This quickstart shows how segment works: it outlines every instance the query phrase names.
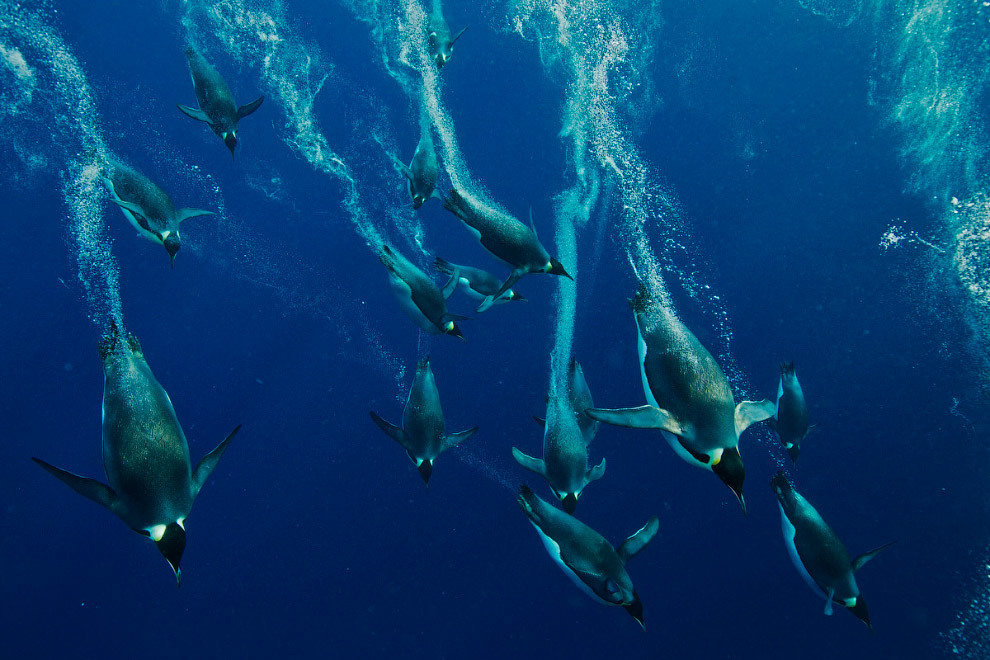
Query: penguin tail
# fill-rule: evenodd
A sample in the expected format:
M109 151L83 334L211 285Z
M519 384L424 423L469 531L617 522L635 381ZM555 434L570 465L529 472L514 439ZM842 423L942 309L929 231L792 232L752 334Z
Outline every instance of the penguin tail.
M453 274L453 266L451 263L440 257L436 257L434 261L434 267L440 272L446 274Z
M795 373L795 361L785 362L780 363L780 371L782 376L793 376Z

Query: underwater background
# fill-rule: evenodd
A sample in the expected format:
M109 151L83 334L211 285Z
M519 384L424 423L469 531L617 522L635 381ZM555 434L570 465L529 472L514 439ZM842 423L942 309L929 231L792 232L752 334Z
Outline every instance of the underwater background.
M447 1L442 9L453 31L469 26L442 71L422 56L428 7L414 0L229 0L0 2L1 372L0 630L5 658L299 657L984 658L990 655L990 499L987 488L990 190L988 171L990 3L969 0L665 2L587 0ZM639 277L666 292L678 315L720 362L738 399L775 397L780 361L795 360L814 425L796 465L764 424L742 434L748 515L716 478L679 460L657 433L601 426L589 462L609 461L606 475L584 492L577 515L616 545L657 514L661 532L628 568L645 608L646 634L630 617L581 595L552 562L513 500L522 482L552 501L546 485L512 461L511 446L539 456L547 386L570 354L579 359L599 407L643 404L630 297ZM179 415L194 463L243 423L190 515L181 589L152 544L30 463L33 455L101 482L99 339L113 320L134 333ZM506 273L435 199L415 211L392 155L407 163L418 141L420 107L428 109L441 162L440 192L457 182L535 224L540 238L576 280L527 275L515 287L529 299L474 314L475 302L455 291L449 307L463 315L466 340L421 334L395 302L375 249L385 240L432 274L433 256ZM854 555L896 540L856 576L869 605L875 633L841 610L830 618L790 563L769 478L782 467ZM112 154L124 158L164 188L176 203L217 212L187 223L173 270L161 248L137 237L98 183L98 163ZM479 426L476 436L438 458L428 490L400 448L370 422L368 410L398 421L419 356L431 355L449 431ZM242 121L234 161L217 137L173 107L196 102L182 49L190 42L205 53L243 104L264 93L262 108Z

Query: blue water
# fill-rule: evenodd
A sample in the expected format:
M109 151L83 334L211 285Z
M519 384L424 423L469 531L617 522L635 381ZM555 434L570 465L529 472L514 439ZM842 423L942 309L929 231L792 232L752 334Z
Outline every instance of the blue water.
M646 634L625 612L588 600L558 571L513 500L522 482L551 500L549 489L512 461L510 446L538 455L542 434L530 416L544 414L556 315L565 313L553 276L527 275L516 286L529 300L474 314L472 301L455 292L450 308L476 318L462 325L468 341L420 335L389 292L385 270L355 227L370 227L426 266L435 255L505 273L435 199L416 212L379 142L408 162L418 138L418 104L387 72L371 24L396 31L406 3L285 2L279 33L311 55L312 78L282 77L315 92L311 117L354 179L360 213L342 203L351 187L290 146L298 132L263 65L231 49L200 9L279 14L269 2L102 2L0 2L4 118L0 152L5 230L0 245L2 416L0 543L3 658L332 657L917 658L988 652L984 614L970 603L987 589L986 376L973 305L953 272L953 227L942 222L945 200L917 180L918 161L902 155L906 144L924 139L889 119L904 89L890 61L903 25L870 5L838 3L822 17L794 2L622 4L611 10L640 46L613 73L618 122L648 170L648 184L668 195L647 231L677 313L729 372L738 399L775 397L779 362L795 359L815 427L795 468L771 433L758 425L742 435L748 516L715 477L680 461L657 433L603 426L590 450L592 463L608 460L606 476L586 489L577 514L616 545L656 514L661 532L628 567L645 607ZM31 455L101 481L99 340L110 293L98 281L89 297L80 281L72 202L63 193L69 164L86 155L79 122L97 127L105 144L167 190L176 204L219 211L183 225L184 245L171 270L164 249L140 238L110 203L96 217L117 266L123 318L173 402L196 462L238 424L244 424L188 518L182 588L150 542L32 465ZM470 25L441 74L441 97L472 177L517 218L532 212L542 242L555 253L554 197L574 182L569 148L560 137L566 70L511 30L512 6L448 0L444 8L453 31ZM619 195L602 195L586 226L577 228L578 282L573 354L580 360L598 406L642 404L634 321L625 301L636 289ZM857 575L876 628L872 634L846 611L829 618L788 560L769 478L782 465L854 555L897 540ZM417 358L430 353L450 431L480 426L474 438L439 458L428 490L403 452L370 422L368 410L398 421ZM183 53L189 20L240 104L266 93L263 107L241 122L235 161L215 135L173 107L196 104ZM95 101L96 116L74 114L36 36L43 28L61 39ZM880 238L894 224L939 248L910 239L884 251ZM35 82L28 100L9 55L21 51ZM416 79L390 52L390 67ZM980 40L986 13L972 19ZM589 160L605 180L611 169Z

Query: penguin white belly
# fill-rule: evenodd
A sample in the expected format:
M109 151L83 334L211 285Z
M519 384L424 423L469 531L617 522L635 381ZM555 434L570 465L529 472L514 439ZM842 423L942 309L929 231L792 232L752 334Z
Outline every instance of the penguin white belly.
M814 591L824 598L826 595L821 589L814 579L808 572L802 562L795 545L796 529L787 516L783 508L778 501L778 505L781 515L781 526L785 544L793 564L806 582Z
M399 303L403 310L421 329L432 334L436 334L438 332L436 327L423 313L417 305L413 302L411 288L401 279L393 274L390 274L390 285Z
M472 288L469 280L464 277L460 277L458 281L460 289L466 294L472 298L478 300L482 300L486 297Z
M553 539L548 536L534 523L530 521L536 529L548 553L568 577L585 593L595 600L611 606L612 604L598 596L588 585L584 583L576 573L562 561L560 547Z
M774 417L779 420L779 416L780 402L783 395L783 381L782 376L779 382L777 395L776 406L776 411Z

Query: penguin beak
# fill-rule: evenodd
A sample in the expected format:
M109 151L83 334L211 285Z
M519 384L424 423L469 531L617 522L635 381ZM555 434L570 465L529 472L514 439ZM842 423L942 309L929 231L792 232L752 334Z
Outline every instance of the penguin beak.
M417 467L418 472L426 485L428 486L432 473L433 465L431 460L423 460Z
M643 615L643 608L642 603L637 593L634 590L633 595L633 601L623 605L624 610L628 613L640 624L644 631L646 630Z
M237 144L237 140L236 135L232 130L224 136L223 140L226 145L230 151L233 159L235 155L235 149Z
M867 606L865 601L862 595L858 595L856 604L853 607L849 608L851 612L869 628L871 632L873 631Z
M574 278L568 274L563 266L557 259L551 258L550 262L551 266L549 273L550 274L566 277L573 281Z
M186 537L185 530L178 522L174 522L166 526L165 530L161 538L155 542L157 547L162 555L166 558L175 573L177 581L177 586L181 586L181 573L180 564L186 543Z
M569 514L573 515L577 507L578 501L578 497L576 493L567 493L561 500L564 511Z
M746 507L743 495L743 485L745 478L745 468L737 447L733 447L724 449L719 461L712 465L712 471L734 492L742 507L745 515Z
M800 453L800 447L796 444L786 449L791 459L795 464L797 460Z

